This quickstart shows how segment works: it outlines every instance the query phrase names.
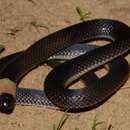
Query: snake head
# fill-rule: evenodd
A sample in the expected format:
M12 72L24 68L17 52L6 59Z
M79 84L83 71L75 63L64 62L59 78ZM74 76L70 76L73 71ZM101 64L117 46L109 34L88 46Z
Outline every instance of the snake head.
M13 112L15 106L16 92L16 84L14 82L9 79L5 78L6 79L0 79L0 112L10 114L12 112Z
M10 94L6 93L2 93L0 97L0 111L3 113L7 113L7 114L11 113L14 109L15 104L15 100L13 96Z

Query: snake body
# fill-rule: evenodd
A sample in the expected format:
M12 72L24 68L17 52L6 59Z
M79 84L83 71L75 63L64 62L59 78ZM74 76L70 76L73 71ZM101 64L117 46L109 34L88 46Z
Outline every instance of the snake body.
M57 106L61 108L78 109L91 107L100 102L101 102L117 91L125 82L128 78L129 66L126 60L121 57L128 52L130 48L130 28L125 24L121 22L115 20L107 19L95 19L89 21L77 24L58 31L47 36L38 41L26 50L10 55L1 59L0 62L1 69L0 70L0 78L8 78L17 84L18 84L22 77L27 73L42 63L46 63L48 59L57 53L70 47L77 43L83 44L85 42L101 39L109 40L110 44L105 45L101 47L96 48L77 57L73 58L66 62L56 67L50 72L46 78L44 85L44 92L37 90L36 91L27 89L17 88L17 95L16 102L19 104L29 104L46 105ZM81 78L86 75L86 81L91 85L77 90L69 89L68 88L71 84ZM107 64L109 73L100 79L97 78L93 81L90 77L95 77L94 70L99 67L104 65Z

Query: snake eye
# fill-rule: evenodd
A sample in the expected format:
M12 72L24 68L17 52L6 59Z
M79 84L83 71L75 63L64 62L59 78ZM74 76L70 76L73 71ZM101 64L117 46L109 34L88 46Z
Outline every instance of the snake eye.
M6 93L2 93L0 97L0 110L1 112L9 114L10 113L13 111L15 105L15 101L14 97L10 94Z

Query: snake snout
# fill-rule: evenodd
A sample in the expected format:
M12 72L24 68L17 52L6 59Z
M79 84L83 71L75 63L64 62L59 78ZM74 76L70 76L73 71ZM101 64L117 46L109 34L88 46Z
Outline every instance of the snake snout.
M2 93L0 97L0 111L4 113L10 113L14 110L15 102L15 98L10 94L6 93Z

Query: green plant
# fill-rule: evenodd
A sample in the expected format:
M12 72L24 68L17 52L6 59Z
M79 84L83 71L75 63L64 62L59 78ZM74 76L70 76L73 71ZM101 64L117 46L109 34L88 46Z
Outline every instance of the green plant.
M82 7L77 6L76 9L77 12L80 17L80 20L83 22L87 20L89 20L87 19L91 17L90 16L91 12L87 11L86 10L81 8Z
M69 116L67 112L69 111L67 110L66 110L61 117L57 125L54 123L53 126L53 130L61 130L61 129L65 123Z
M66 110L61 117L58 123L57 122L57 126L54 122L53 126L53 130L62 130L62 128L64 125L69 116L67 112L69 111L67 110ZM94 117L93 122L90 130L97 130L97 126L102 124L105 122L100 122L98 121L96 115L95 118ZM111 130L112 126L110 123L106 128L102 129L105 130ZM75 130L80 130L80 128L75 128Z
M97 126L103 123L104 122L98 122L96 116L94 117L96 118L94 118L91 130L97 130Z
M44 28L48 30L49 30L49 27L46 25L42 23L38 22L34 20L30 22L31 25L37 29L37 28L42 27L40 28Z

